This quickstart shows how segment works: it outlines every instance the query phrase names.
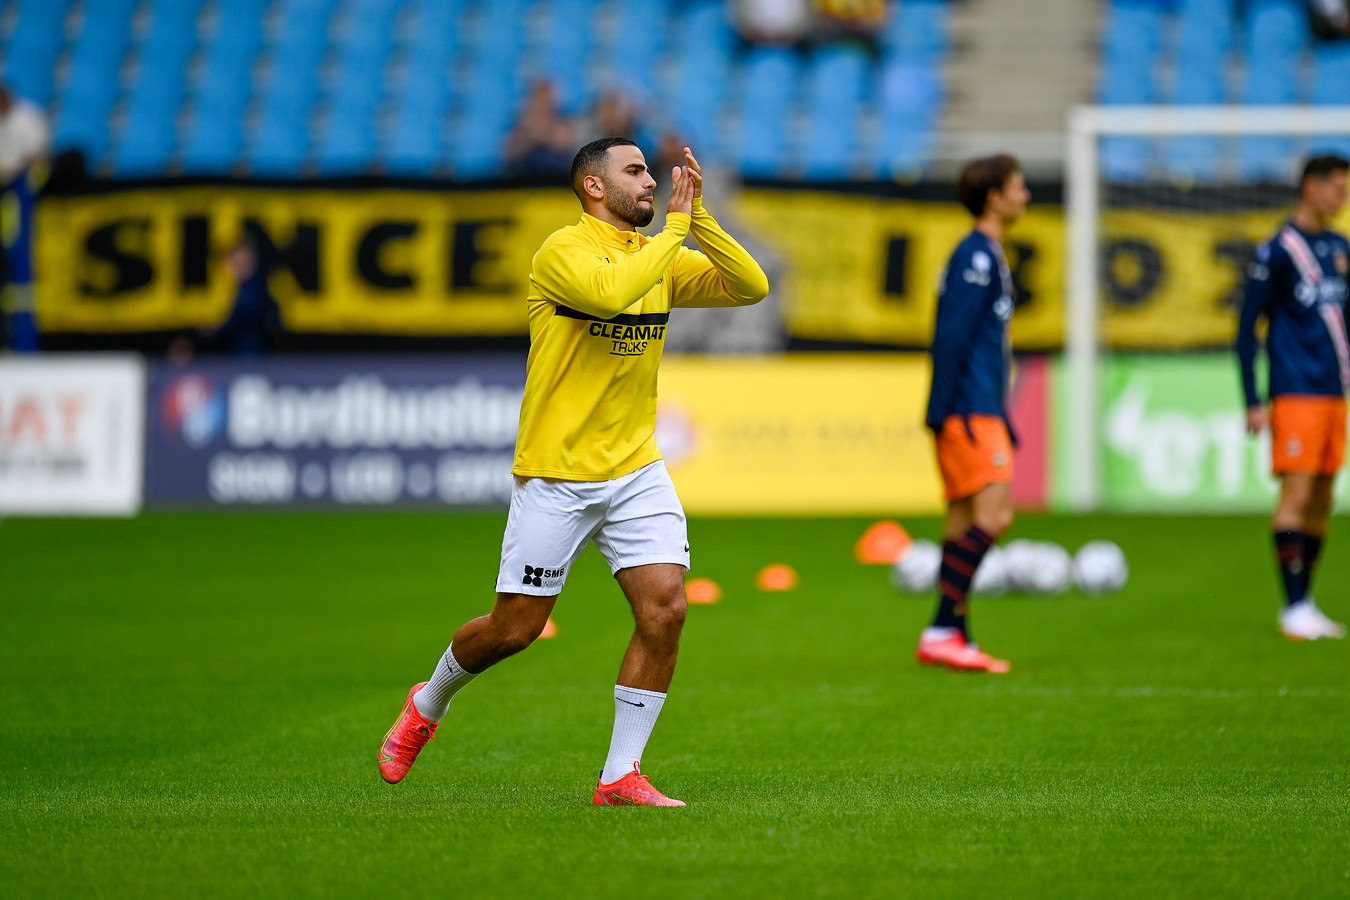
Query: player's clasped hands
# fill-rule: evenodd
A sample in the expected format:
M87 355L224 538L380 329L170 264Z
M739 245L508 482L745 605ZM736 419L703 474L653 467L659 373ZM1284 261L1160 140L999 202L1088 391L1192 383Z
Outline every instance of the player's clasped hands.
M694 198L701 196L702 179L701 168L686 146L685 155L688 165L672 167L672 190L666 214L677 213L692 214L692 203Z

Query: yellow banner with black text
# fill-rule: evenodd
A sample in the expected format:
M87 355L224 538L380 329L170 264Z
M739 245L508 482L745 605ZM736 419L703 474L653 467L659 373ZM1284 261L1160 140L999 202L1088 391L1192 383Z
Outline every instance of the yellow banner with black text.
M532 256L549 233L580 218L571 192L552 190L468 191L270 189L210 186L47 198L40 207L37 226L38 309L41 328L50 331L153 331L216 325L229 313L235 286L223 262L224 253L247 230L272 268L269 284L288 329L303 332L445 336L524 334L527 329L524 299Z
M228 314L235 288L223 262L224 253L247 230L273 268L269 283L287 328L299 332L437 337L526 335L525 295L532 256L548 234L580 217L575 198L566 189L432 190L380 188L351 189L211 185L149 188L43 199L36 227L37 309L41 328L57 332L162 331L216 325ZM709 203L730 231L752 235L778 255L783 267L778 290L788 335L799 340L923 347L930 341L938 282L951 251L970 228L970 218L956 203L755 187L723 205ZM1286 212L1275 207L1227 212L1118 208L1103 213L1100 253L1103 343L1120 349L1217 347L1232 341L1244 266L1255 244L1269 236ZM1062 207L1035 205L1005 239L1018 293L1012 342L1020 350L1055 350L1063 344L1066 236Z

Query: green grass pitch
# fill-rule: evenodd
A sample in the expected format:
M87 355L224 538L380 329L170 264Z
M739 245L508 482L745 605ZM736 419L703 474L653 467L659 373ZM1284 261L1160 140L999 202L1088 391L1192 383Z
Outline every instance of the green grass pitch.
M464 691L407 781L391 788L377 778L375 751L411 683L426 678L456 625L488 608L505 516L499 514L154 514L124 521L8 520L0 525L0 892L7 896L896 897L1348 897L1350 884L1350 642L1287 643L1275 633L1276 588L1265 522L1256 518L1024 517L1015 533L1076 546L1094 537L1119 541L1133 564L1131 584L1114 598L999 598L975 602L974 635L1015 666L1004 678L918 668L911 651L933 601L897 595L882 568L855 565L850 552L864 520L694 520L694 573L715 578L726 592L720 605L692 608L675 685L643 761L656 786L690 803L686 810L591 808L589 798L609 740L613 681L632 620L595 550L580 561L554 615L561 634L496 668ZM1350 528L1332 536L1316 593L1334 618L1350 618ZM752 575L771 561L795 565L802 584L791 594L758 593ZM935 536L936 522L910 522L916 535Z

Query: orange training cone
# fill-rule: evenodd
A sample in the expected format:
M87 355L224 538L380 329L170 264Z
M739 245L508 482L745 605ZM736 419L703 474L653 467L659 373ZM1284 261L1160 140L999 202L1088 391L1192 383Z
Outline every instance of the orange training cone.
M798 584L798 575L794 569L788 565L779 563L770 565L760 570L756 577L756 584L759 589L765 591L787 591L795 589Z
M718 603L722 596L722 591L719 585L709 578L693 578L686 582L686 597L689 603L694 604L706 605Z
M550 616L547 620L545 625L539 637L543 639L548 639L555 638L558 633L557 626Z
M856 559L863 564L891 565L905 552L912 543L912 539L898 522L891 520L881 520L870 526L857 543L854 550Z

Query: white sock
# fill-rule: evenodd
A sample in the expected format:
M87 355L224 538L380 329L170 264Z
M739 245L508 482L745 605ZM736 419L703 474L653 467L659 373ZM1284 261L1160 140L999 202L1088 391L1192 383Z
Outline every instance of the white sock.
M602 783L611 784L630 773L638 763L667 695L663 693L616 685L615 692L615 721L609 753L600 778Z
M438 722L443 718L454 695L477 676L465 670L454 657L452 644L445 652L437 666L429 682L413 696L414 706L423 717L433 722Z
M952 627L940 627L930 626L925 628L921 635L921 641L926 642L933 642L945 640L959 633L959 629Z

